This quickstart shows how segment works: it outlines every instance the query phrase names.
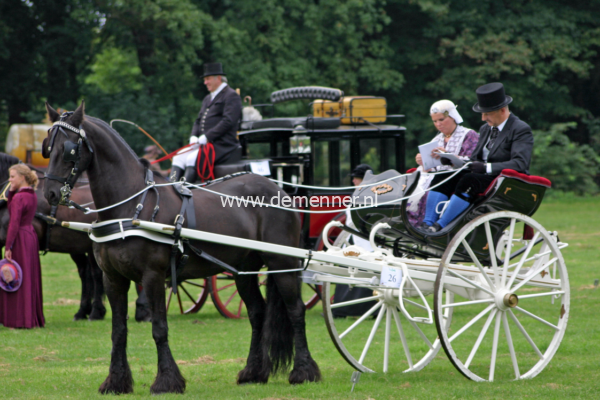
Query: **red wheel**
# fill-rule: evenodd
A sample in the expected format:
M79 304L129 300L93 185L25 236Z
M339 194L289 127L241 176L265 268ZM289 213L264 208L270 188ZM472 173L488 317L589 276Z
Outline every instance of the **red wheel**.
M213 303L221 315L227 318L238 319L246 316L247 314L243 301L239 295L233 275L227 272L209 277L209 283L210 293ZM259 275L259 286L264 287L266 284L266 276L262 275Z
M202 307L206 301L209 293L208 280L206 279L193 279L191 280L186 280L178 283L177 303L181 314L197 313ZM171 301L173 300L173 293L171 287L167 286L167 300L166 302L167 314L169 310Z
M227 318L238 319L246 316L247 314L244 303L239 294L232 274L228 273L223 273L209 278L208 282L211 298L215 306L221 315ZM309 309L315 306L321 298L321 285L311 285L307 284L302 286L302 298L305 299L305 306ZM264 297L266 286L266 275L259 275L259 284Z

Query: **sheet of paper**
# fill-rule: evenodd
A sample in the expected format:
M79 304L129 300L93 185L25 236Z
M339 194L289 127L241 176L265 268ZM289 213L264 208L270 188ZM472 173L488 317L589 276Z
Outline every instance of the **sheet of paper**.
M432 168L438 166L442 165L440 159L436 159L431 156L431 152L438 147L437 140L436 142L432 142L422 145L418 146L422 159L424 169L427 170Z

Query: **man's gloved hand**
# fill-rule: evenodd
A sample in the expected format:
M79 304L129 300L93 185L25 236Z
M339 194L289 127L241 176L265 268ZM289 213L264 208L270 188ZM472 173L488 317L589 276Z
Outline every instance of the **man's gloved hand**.
M198 143L201 145L206 145L207 143L207 139L206 135L202 134L198 140Z
M480 162L475 161L470 164L470 168L471 172L481 174L485 174L486 172L486 163Z
M197 136L191 136L189 142L189 144L193 145L194 144L198 143L199 140Z
M450 159L443 157L441 157L440 160L441 164L444 165L452 165L452 163Z

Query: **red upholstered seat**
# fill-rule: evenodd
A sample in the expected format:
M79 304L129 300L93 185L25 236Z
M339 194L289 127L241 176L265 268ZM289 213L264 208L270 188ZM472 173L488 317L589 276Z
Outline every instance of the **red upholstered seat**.
M527 183L539 185L544 186L550 188L552 183L547 179L543 177L527 175L523 174L511 169L504 169L499 176L503 176L518 179Z
M533 176L521 173L511 169L504 169L497 178L492 181L484 193L480 194L480 196L486 196L490 190L494 187L499 177L506 177L511 178L518 179L524 182L531 184L544 186L550 188L552 183L546 178L537 176Z

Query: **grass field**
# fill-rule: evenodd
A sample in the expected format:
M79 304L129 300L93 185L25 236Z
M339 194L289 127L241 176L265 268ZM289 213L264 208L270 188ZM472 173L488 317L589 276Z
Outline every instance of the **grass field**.
M488 399L511 398L598 398L600 383L600 371L598 359L600 352L600 318L597 313L600 302L600 290L594 287L594 279L600 279L600 253L597 246L600 235L600 198L548 200L534 217L548 229L558 231L562 241L571 245L563 251L571 285L570 317L567 332L557 353L543 372L532 380L485 383L478 383L467 380L451 365L442 351L423 371L404 375L401 364L392 362L389 373L363 374L354 392L350 393L352 368L346 364L331 342L321 314L320 305L307 312L307 330L310 349L322 372L323 379L321 383L290 386L284 375L272 378L267 385L235 385L236 374L244 365L249 345L250 327L247 320L225 320L209 301L198 314L180 315L172 305L169 315L170 346L187 381L186 397L218 399L365 399L429 398L442 399L465 398ZM0 326L0 398L39 399L100 398L97 389L107 375L110 356L110 309L106 320L98 322L72 321L73 314L77 311L80 289L76 268L67 256L49 254L42 258L44 299L44 311L47 323L46 328L31 330L10 330ZM150 324L133 322L129 322L128 357L135 382L134 393L122 398L146 398L156 373L156 353ZM135 292L132 287L130 294L130 316L134 315Z

